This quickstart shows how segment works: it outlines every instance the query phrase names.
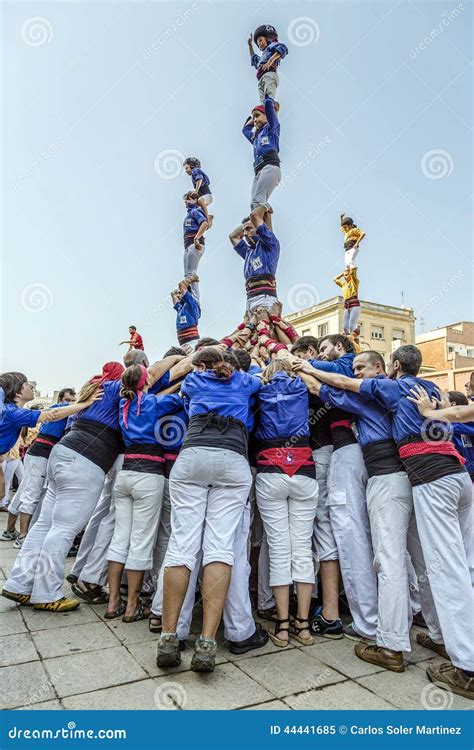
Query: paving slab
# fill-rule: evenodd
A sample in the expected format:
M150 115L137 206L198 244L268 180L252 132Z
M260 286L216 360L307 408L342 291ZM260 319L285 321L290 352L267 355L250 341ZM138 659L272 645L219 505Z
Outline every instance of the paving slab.
M194 651L192 643L188 643L185 650L181 654L181 664L175 668L160 668L156 666L157 640L128 644L127 649L150 676L154 677L173 674L177 672L182 672L189 671L192 657ZM227 662L228 651L224 652L224 649L219 648L217 653L216 664L221 664Z
M48 659L44 663L59 697L73 695L138 680L148 676L126 649L121 646L102 650L99 659L96 652L88 652Z
M240 710L248 711L253 710L291 710L291 707L279 700L273 701L268 701L270 702L254 705Z
M20 608L15 605L15 608L1 614L0 621L0 636L27 632L28 629L20 612Z
M158 687L154 680L146 679L138 682L132 682L127 684L63 698L63 704L66 709L79 710L158 710L155 697ZM176 706L171 702L171 708L177 710Z
M345 638L330 641L326 639L324 645L318 641L315 645L307 647L302 647L303 652L308 656L316 658L344 675L352 678L382 671L383 667L375 666L363 661L356 656L354 652L354 647L355 643L349 639Z
M52 637L50 630L36 631L32 633L33 640L40 654L43 659L56 657L84 651L95 651L112 647L116 647L121 644L108 627L102 622L85 623L85 624L59 628Z
M143 620L131 623L123 623L121 619L118 618L113 620L103 620L107 626L122 644L126 645L134 643L148 642L152 639L156 641L160 634L151 634L149 630L148 619Z
M281 649L277 646L269 639L267 643L262 647L258 649L250 651L244 654L237 655L233 654L226 648L227 656L229 661L236 663L249 658L260 656L268 654L275 653L273 654L281 653ZM294 648L293 644L289 643L291 644L284 650L290 650Z
M57 613L44 612L28 607L22 608L22 612L29 630L33 632L43 630L55 630L59 628L93 622L99 622L99 618L93 610L86 604L82 605L76 610L71 612Z
M284 698L283 702L295 710L393 710L394 706L377 695L347 679L346 682L335 685L331 685L318 690L313 690Z
M227 663L217 666L213 674L201 674L193 672L171 673L165 677L157 678L156 682L161 691L157 695L157 700L163 704L172 699L184 710L205 709L234 709L246 707L274 699L273 695L241 671L236 665Z
M31 636L27 633L20 633L0 637L0 667L35 661L39 661L39 656Z
M50 677L40 662L32 662L0 668L0 683L2 687L0 694L0 709L16 708L22 706L26 708L33 704L56 698Z
M307 690L342 681L346 678L317 659L308 656L298 649L280 649L280 653L270 654L240 661L237 666L260 684L272 692L274 696L279 698L284 696L291 695L299 691Z
M64 708L61 704L59 700L50 700L52 701L47 701L30 705L28 706L23 706L13 710L64 710Z
M472 701L445 691L434 685L428 680L424 669L411 664L403 673L395 673L386 671L368 676L357 678L358 683L385 699L399 709L428 710L437 709L459 709L468 708L472 710Z

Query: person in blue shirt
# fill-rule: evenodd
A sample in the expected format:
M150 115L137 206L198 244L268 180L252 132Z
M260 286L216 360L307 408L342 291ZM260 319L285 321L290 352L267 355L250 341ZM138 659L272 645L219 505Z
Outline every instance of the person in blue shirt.
M184 260L184 273L185 277L190 277L196 275L199 263L205 251L205 244L204 235L209 227L204 211L198 206L198 194L192 191L184 194L184 199L186 210L186 215L183 222ZM192 290L197 300L199 300L199 284L193 281Z
M187 157L183 163L184 171L191 177L193 185L193 190L198 194L198 205L203 210L209 228L211 228L214 216L208 213L208 206L213 202L213 197L210 188L210 180L206 173L202 170L200 160L194 157Z
M193 371L186 378L181 388L190 420L184 443L170 476L170 490L172 513L172 530L164 563L164 590L162 635L158 643L157 666L178 666L181 658L176 630L180 611L187 591L191 572L202 546L204 570L202 584L204 609L202 633L196 642L190 669L201 672L213 672L217 649L216 635L230 582L233 559L234 536L244 510L251 484L251 475L247 458L248 433L246 428L251 397L261 388L259 378L234 370L218 349L208 347L193 355Z
M198 300L194 295L192 289L194 284L199 283L199 276L193 275L181 281L180 281L177 288L171 292L173 307L177 314L176 319L176 323L177 337L179 345L185 349L186 353L190 353L200 337L199 335L198 324L201 314L201 308Z
M288 54L288 48L282 43L278 41L278 36L275 27L268 25L263 25L258 27L254 33L253 38L251 33L248 39L248 45L251 63L257 70L258 88L261 104L267 96L276 99L276 92L279 81L277 70L281 60ZM263 54L259 55L254 52L252 40Z
M276 275L280 253L280 244L278 239L265 222L266 209L262 206L253 211L250 216L245 218L239 226L229 235L229 239L235 251L244 261L244 273L247 301L247 313L252 313L259 307L268 308L272 314L278 315L282 309L277 297Z
M254 178L252 186L250 207L251 211L256 207L264 205L270 212L269 198L281 179L279 148L280 125L278 120L274 99L266 97L263 104L255 106L243 127L243 134L253 146L253 156Z

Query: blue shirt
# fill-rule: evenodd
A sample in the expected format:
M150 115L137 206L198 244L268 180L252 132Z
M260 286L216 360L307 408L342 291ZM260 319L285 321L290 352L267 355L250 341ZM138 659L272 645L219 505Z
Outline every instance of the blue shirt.
M282 60L288 53L288 48L284 44L277 41L269 43L260 56L254 52L251 59L251 65L257 69L264 65L273 55L274 53L279 52ZM276 69L280 63L278 59L272 68Z
M451 426L453 429L453 441L457 450L464 458L466 462L465 467L471 477L474 477L474 422L468 423L452 423Z
M198 415L213 412L226 417L230 416L239 420L246 425L249 417L249 405L251 396L261 388L261 382L259 378L235 370L229 379L218 378L212 370L207 370L203 372L191 372L186 376L181 389L188 407L189 418Z
M199 168L193 168L191 174L193 186L195 189L199 180L202 180L202 184L200 188L200 191L203 195L210 192L210 190L204 191L203 188L210 185L210 181L208 176Z
M14 403L7 403L3 405L2 418L0 425L0 454L4 454L11 450L17 441L23 427L35 427L42 411L38 410L28 409L18 406Z
M178 331L197 325L201 315L201 311L199 303L190 291L188 289L177 302L173 306L177 313L176 323L176 327Z
M187 208L187 212L183 222L183 231L184 237L197 234L201 224L207 220L203 211L198 205L191 205Z
M263 161L265 156L273 152L279 152L279 145L280 125L274 109L274 101L270 97L266 97L264 103L265 112L267 119L267 123L258 131L254 132L254 125L250 122L245 124L242 131L244 136L253 144L254 168L257 168Z
M394 439L398 442L413 436L418 437L423 433L429 440L430 434L434 436L446 434L446 425L437 421L427 422L418 410L417 405L408 400L407 396L411 396L410 390L416 385L420 385L426 390L430 397L435 396L439 399L439 391L436 385L431 382L412 375L404 375L396 379L390 379L386 377L367 378L362 381L360 391L361 396L368 401L372 399L376 401L392 415Z
M314 360L309 360L309 364L316 369L331 373L341 374L350 377L354 377L353 366L353 361L355 357L355 353L347 353L335 360L329 361L312 359Z
M342 409L356 416L359 442L363 446L379 441L393 439L392 423L390 415L385 408L381 407L376 401L368 401L359 394L332 387L325 384L320 387L320 399L334 407Z
M170 370L168 370L152 385L147 393L156 394L165 389L170 385Z
M282 372L277 372L269 383L263 385L258 393L259 409L259 424L256 430L256 437L260 440L273 440L293 436L304 437L309 435L309 394L306 386L299 377L292 378Z
M91 406L79 413L78 419L91 421L100 423L107 427L119 431L119 411L121 380L115 381L106 381L99 387L103 389L103 396L101 400L94 402Z
M43 436L47 435L55 437L59 439L63 436L68 420L67 416L66 418L53 422L47 423L43 423L41 426L38 434ZM50 407L51 409L61 407L65 407L71 405L66 402L58 402Z
M188 423L188 416L184 405L183 398L177 394L170 394L168 395L162 395L157 397L157 406L158 420L155 427L155 433L159 443L163 446L165 451L178 452L184 440Z
M244 260L244 276L246 280L260 275L267 274L276 275L280 251L280 244L274 233L270 230L266 224L262 224L256 230L256 235L255 239L243 239L236 245L234 249Z

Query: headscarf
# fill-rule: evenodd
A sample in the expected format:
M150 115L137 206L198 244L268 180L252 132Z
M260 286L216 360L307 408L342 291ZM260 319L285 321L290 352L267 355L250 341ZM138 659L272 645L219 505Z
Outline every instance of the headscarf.
M89 381L89 383L97 385L101 385L107 381L115 381L120 379L124 369L123 365L118 362L112 362L104 363L102 370L102 374L93 376Z
M148 369L142 365L138 365L141 370L141 376L137 385L137 416L141 415L140 414L140 408L141 400L143 396L143 389L146 383L148 375ZM127 399L124 405L122 413L124 425L128 429L128 412L132 401L131 399Z

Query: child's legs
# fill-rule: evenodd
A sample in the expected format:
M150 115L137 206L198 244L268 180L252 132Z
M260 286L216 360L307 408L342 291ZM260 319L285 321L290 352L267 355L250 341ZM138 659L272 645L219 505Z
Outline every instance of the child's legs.
M360 315L361 309L360 305L355 306L349 309L349 316L348 327L347 329L348 333L352 333L357 327L358 320Z
M260 99L263 104L263 102L265 97L269 97L275 100L276 96L276 92L279 82L278 74L275 72L266 72L259 81L259 89Z
M359 252L359 247L353 247L345 251L345 268L353 268L355 265L355 261Z
M279 166L267 164L255 176L252 186L251 203L251 210L252 210L261 205L267 204L270 196L281 180L281 171Z
M345 333L349 333L351 329L350 328L350 318L351 310L348 308L344 308L343 321L343 332Z

